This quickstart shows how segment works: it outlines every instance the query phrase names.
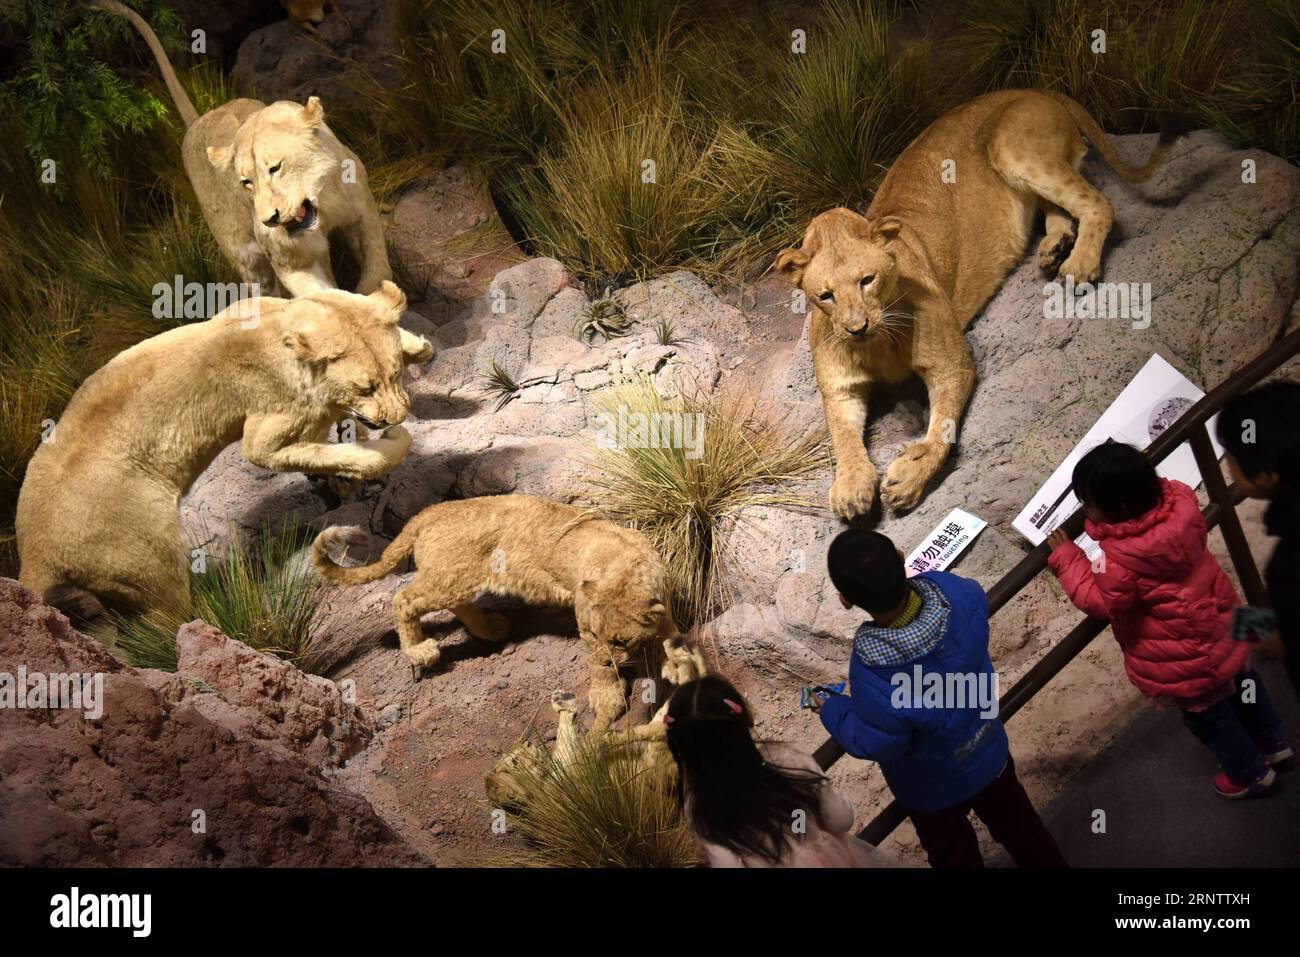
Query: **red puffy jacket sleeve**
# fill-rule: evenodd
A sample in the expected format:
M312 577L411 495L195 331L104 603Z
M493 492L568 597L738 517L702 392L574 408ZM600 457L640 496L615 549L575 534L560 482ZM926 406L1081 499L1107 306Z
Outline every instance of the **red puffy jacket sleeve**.
M1092 565L1083 550L1073 542L1065 542L1049 555L1048 563L1074 605L1091 617L1111 620L1132 606L1138 599L1136 584L1131 573L1114 563L1106 563L1105 571L1094 573Z

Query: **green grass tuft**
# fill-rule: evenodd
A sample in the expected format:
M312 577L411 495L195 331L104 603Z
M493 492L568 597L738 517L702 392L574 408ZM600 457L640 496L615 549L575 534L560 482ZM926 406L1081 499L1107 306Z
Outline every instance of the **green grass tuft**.
M176 670L176 632L188 620L199 619L255 649L284 658L305 671L319 673L322 660L317 623L323 600L323 588L303 549L311 541L311 532L286 520L277 524L265 523L256 542L247 550L239 548L232 539L225 556L210 560L206 572L192 576L192 607L186 611L160 612L135 616L111 615L112 631L102 637L133 666Z

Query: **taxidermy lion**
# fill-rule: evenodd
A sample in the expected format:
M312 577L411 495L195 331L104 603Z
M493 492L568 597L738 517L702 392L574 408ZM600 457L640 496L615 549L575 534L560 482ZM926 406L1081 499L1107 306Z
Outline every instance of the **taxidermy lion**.
M1060 94L1020 90L984 95L943 115L916 138L894 162L864 216L840 207L814 217L799 247L782 250L774 263L814 304L810 336L816 376L838 465L829 498L832 510L845 521L869 514L876 495L876 473L864 444L868 391L874 382L896 382L917 372L929 392L930 414L926 437L910 445L889 466L880 492L885 503L896 509L913 508L946 458L974 384L975 368L963 331L1023 257L1038 211L1045 215L1046 234L1037 248L1040 267L1080 284L1098 279L1102 247L1114 219L1111 204L1077 171L1089 143L1128 182L1144 181L1162 161L1170 135L1164 134L1145 166L1133 168L1117 154L1104 132L1078 103Z
M22 583L47 601L82 617L92 617L96 602L119 611L183 610L189 605L189 562L178 510L179 501L217 454L239 438L247 461L272 470L320 473L355 481L382 477L403 461L412 440L401 426L410 402L403 383L404 362L426 360L433 351L424 340L400 334L397 324L407 301L396 285L387 281L368 297L333 289L307 298L241 300L211 319L174 328L123 351L82 383L51 433L32 457L17 501L16 528ZM386 433L380 438L350 443L329 442L332 423L345 415ZM404 341L419 351L404 354Z
M577 719L578 708L576 696L564 690L556 690L550 696L551 707L557 717L556 742L549 755L537 742L523 741L498 759L484 778L485 794L495 807L522 809L527 807L531 790L539 780L545 781L547 771L552 768L558 770L572 766L584 745ZM638 749L637 757L642 769L661 768L675 776L676 764L666 744L667 727L662 720L668 706L666 701L649 723L630 730L620 742L621 746Z
M367 295L392 278L381 221L361 160L335 137L326 124L320 99L312 95L305 106L285 100L268 105L254 99L235 99L199 117L156 36L143 18L116 0L88 0L89 6L127 18L141 34L156 58L166 85L187 128L182 147L184 165L208 225L219 246L246 284L257 283L261 294L302 296L337 286L330 263L329 235L338 232L361 268L355 291Z
M480 591L533 602L572 606L587 651L591 678L589 702L595 712L594 730L602 731L625 713L628 704L619 670L647 641L660 641L667 656L662 677L676 685L705 673L702 657L685 643L666 605L668 578L659 555L643 534L568 506L519 493L443 502L428 507L412 518L374 564L343 568L329 556L332 546L365 540L360 529L336 527L325 528L312 545L313 562L324 580L338 584L360 584L382 578L413 553L417 570L415 580L394 595L393 609L402 652L416 671L435 665L442 656L436 639L423 636L421 615L449 609L474 637L496 643L507 637L509 624L503 615L481 611L473 602Z

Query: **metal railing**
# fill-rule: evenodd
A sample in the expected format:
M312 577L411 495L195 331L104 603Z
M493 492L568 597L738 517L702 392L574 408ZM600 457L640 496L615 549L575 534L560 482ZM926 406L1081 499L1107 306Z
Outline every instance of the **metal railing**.
M1189 442L1210 503L1202 510L1209 528L1219 527L1247 601L1254 605L1268 605L1267 593L1234 507L1244 498L1236 488L1226 486L1206 423L1232 398L1252 387L1300 352L1300 329L1283 337L1204 396L1149 445L1146 454L1155 464L1164 460L1185 442ZM1104 619L1084 618L1023 675L1000 699L999 718L1006 722L1097 637L1110 623ZM1043 542L1032 551L987 591L990 619L1046 568L1050 548ZM859 838L877 845L908 817L897 801L893 801L859 832ZM824 770L846 753L834 739L828 739L813 755ZM1078 509L1061 526L1073 539L1083 532L1084 510Z

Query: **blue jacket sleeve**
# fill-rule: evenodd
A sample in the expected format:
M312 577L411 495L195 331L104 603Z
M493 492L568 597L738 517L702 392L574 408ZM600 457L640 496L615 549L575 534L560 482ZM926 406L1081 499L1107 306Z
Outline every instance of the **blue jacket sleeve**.
M831 736L851 755L858 758L878 761L898 758L907 751L910 739L910 727L896 716L873 709L869 720L862 717L851 698L845 695L831 695L819 711L822 723Z

